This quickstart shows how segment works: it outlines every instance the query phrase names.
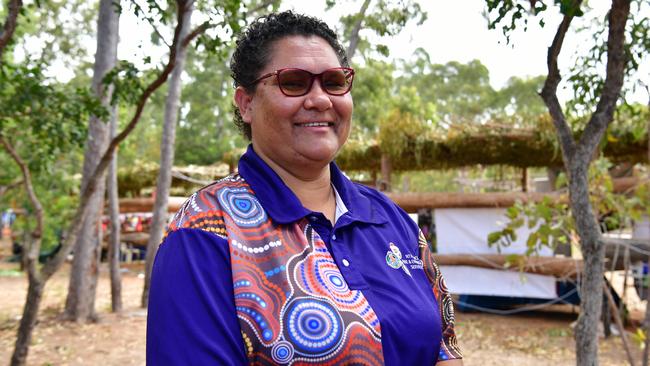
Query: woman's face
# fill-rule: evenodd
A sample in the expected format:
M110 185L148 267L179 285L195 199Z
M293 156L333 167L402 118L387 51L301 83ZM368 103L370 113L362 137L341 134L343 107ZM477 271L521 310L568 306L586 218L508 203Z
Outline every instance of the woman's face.
M276 164L295 175L309 174L308 169L323 168L333 160L336 154L348 138L353 105L351 93L340 96L329 95L322 88L317 78L309 91L305 96L295 97L285 96L278 87L276 76L263 79L258 83L255 93L249 95L240 86L235 97L244 121L251 124L253 146L256 152L267 160L271 160ZM314 36L287 36L273 43L269 62L259 76L285 68L300 68L317 75L327 69L341 66L333 49L324 39ZM322 122L314 127L313 122Z

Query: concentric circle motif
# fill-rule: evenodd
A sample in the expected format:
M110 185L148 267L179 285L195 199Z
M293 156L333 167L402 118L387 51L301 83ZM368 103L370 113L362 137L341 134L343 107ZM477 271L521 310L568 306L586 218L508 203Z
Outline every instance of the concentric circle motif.
M219 192L218 199L222 207L237 224L246 227L252 227L257 226L267 220L266 214L259 202L252 194L248 192L246 188L239 187L237 188L224 188Z
M292 360L294 355L294 348L292 344L286 341L280 341L274 345L271 351L272 357L274 361L281 364L285 364Z
M347 284L339 271L332 269L327 269L322 272L323 279L327 287L336 292L346 294L349 290Z
M339 315L329 303L313 299L299 299L292 302L289 306L287 312L288 336L296 348L296 352L310 356L321 355L331 350L337 346L342 339L343 327L343 322Z

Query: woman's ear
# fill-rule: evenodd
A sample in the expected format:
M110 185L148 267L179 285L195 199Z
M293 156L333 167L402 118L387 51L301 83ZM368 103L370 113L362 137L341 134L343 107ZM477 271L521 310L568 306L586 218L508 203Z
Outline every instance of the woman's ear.
M238 108L239 112L242 117L243 121L250 124L252 119L251 112L251 104L253 96L249 94L242 86L238 86L235 91L234 100Z

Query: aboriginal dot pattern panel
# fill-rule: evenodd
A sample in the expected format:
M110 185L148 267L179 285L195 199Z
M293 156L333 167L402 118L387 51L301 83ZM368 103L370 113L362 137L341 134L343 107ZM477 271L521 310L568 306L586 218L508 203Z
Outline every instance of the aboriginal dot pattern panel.
M438 305L441 318L443 332L442 337L443 341L440 346L439 360L457 359L462 357L455 333L454 327L455 317L452 299L440 270L438 266L433 259L433 255L427 242L422 232L420 232L418 241L420 257L423 262L424 269L427 277L432 286L435 298Z
M228 240L231 257L235 306L242 331L242 336L249 362L256 365L383 365L380 324L378 318L361 291L350 289L323 241L306 219L287 225L280 225L272 222L248 185L239 175L232 175L208 186L191 196L174 218L169 230L184 228L198 228L211 232Z

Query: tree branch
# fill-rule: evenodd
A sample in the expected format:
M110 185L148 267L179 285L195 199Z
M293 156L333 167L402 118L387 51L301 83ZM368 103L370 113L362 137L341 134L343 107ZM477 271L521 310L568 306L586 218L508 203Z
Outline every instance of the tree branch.
M357 16L358 17L355 24L350 33L350 38L349 43L350 41L346 54L347 52L348 61L350 62L356 51L358 45L359 39L359 33L367 10L371 1L372 0L365 0Z
M187 47L188 44L194 39L198 36L205 32L206 30L215 26L215 25L207 21L205 21L200 25L189 33L183 40L181 46L183 48Z
M202 34L209 29L215 27L216 25L209 22L210 21L205 21L200 25L190 32L182 41L181 45L184 49L190 43L197 37ZM279 0L268 0L251 10L246 13L246 17L249 16L254 16L256 13L277 2Z
M75 242L84 217L86 216L90 206L88 203L90 198L96 190L101 177L105 172L111 161L112 155L117 147L131 132L136 126L140 118L145 105L148 99L154 91L164 84L174 67L176 58L177 45L180 40L180 31L183 25L183 15L188 8L189 0L177 0L177 24L174 33L174 37L170 50L168 63L158 76L144 91L138 101L134 115L126 127L115 137L110 142L104 154L96 167L80 197L79 205L72 221L72 226L68 232L60 250L55 257L46 263L42 270L44 278L48 278L55 273L67 255L71 246Z
M2 30L0 33L0 66L2 63L2 55L4 50L12 37L17 25L17 18L20 10L23 4L21 0L10 0L8 6L8 13Z
M157 27L154 23L155 23L153 18L145 16L144 18L151 26L155 34L158 36L162 43L164 43L167 47L171 47L170 46L165 39L165 38L160 32ZM133 1L133 4L135 4L136 8L143 9L141 8L143 7L136 2L138 1Z
M613 116L624 80L626 59L624 46L625 44L625 27L630 11L630 0L614 0L608 15L609 31L607 45L607 58L606 77L603 89L595 111L592 115L578 143L578 148L579 154L584 155L588 158L592 156L603 136L609 123L613 120Z
M540 94L548 108L559 137L562 153L564 157L565 166L572 160L575 150L575 142L573 138L571 130L567 123L561 106L557 97L557 90L561 77L558 66L558 57L562 48L564 38L573 18L573 14L566 14L563 19L548 50L547 59L548 74L542 90ZM575 6L578 8L583 0L575 0Z
M18 180L6 185L0 186L0 197L2 197L6 192L23 184L23 182L22 180Z
M0 135L0 143L19 167L23 177L23 181L26 192L33 207L36 220L36 228L31 233L31 239L27 245L26 257L24 257L29 276L33 278L39 278L37 268L38 258L44 225L43 208L34 190L30 171L27 165L14 148L9 141L4 138L4 136Z

